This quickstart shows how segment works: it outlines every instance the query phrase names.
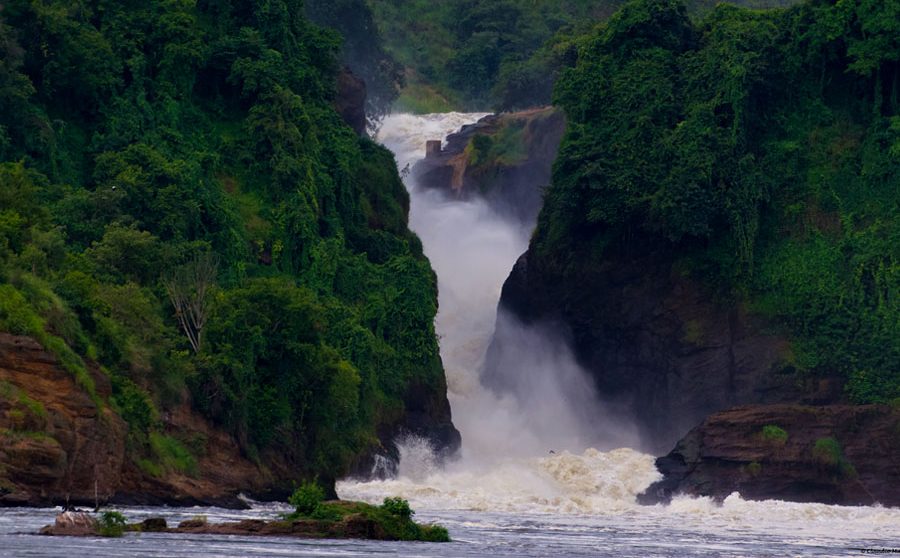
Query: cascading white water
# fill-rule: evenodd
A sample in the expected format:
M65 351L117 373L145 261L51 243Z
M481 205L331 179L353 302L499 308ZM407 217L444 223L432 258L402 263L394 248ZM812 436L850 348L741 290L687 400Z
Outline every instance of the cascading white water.
M642 507L635 503L635 496L660 477L652 457L631 449L612 449L618 444L634 444L633 434L624 423L604 430L602 426L615 420L614 414L600 411L585 422L578 398L593 402L591 388L562 342L540 338L539 332L522 328L515 342L523 348L522 375L535 397L499 397L481 387L478 376L494 327L501 287L519 255L526 249L531 230L498 217L485 203L478 201L448 201L442 193L420 189L408 182L411 195L410 227L421 237L426 253L438 276L440 309L436 321L454 420L463 437L461 458L439 470L434 465L426 442L403 440L397 479L367 482L343 481L337 484L340 497L378 502L386 496L403 496L418 510L476 510L489 512L587 514L642 523L667 529L690 517L702 529L761 529L784 534L801 531L807 536L834 537L837 528L848 537L868 535L873 525L900 526L900 511L876 507L858 508L776 502L746 502L735 493L720 506L705 498L678 498L669 506ZM397 115L386 118L378 139L394 152L401 170L424 156L425 141L442 138L484 115L453 113L427 116Z
M580 399L564 387L529 377L547 366L584 390L567 350L551 339L535 338L542 332L513 329L516 344L522 344L524 377L542 397L526 399L526 410L514 398L498 399L479 388L478 371L492 332L500 286L527 241L527 231L499 220L483 205L471 202L446 202L438 195L415 191L412 197L411 227L419 233L439 277L441 304L437 325L449 382L455 422L463 433L463 458L442 470L437 469L427 443L417 439L400 440L401 462L396 480L337 484L341 497L379 503L385 496L405 496L417 511L417 519L445 524L456 543L447 544L398 543L385 541L329 541L282 538L199 535L195 537L130 533L121 539L77 539L23 535L53 520L42 508L0 511L0 555L50 557L63 555L119 558L123 556L214 557L415 555L437 558L499 556L783 556L860 555L860 549L888 552L900 546L900 509L743 501L736 493L719 505L706 498L677 498L668 506L637 506L635 496L658 477L651 457L630 449L582 449L585 442L615 443L607 431L592 439L591 430L575 424L579 413L547 417L561 397L577 407ZM450 114L420 117L400 115L389 118L382 129L381 140L394 150L401 168L421 156L425 140L443 137L480 115ZM172 525L201 513L213 522L251 518L270 519L288 510L288 506L255 503L252 510L133 508L122 510L132 522L163 514ZM548 454L549 443L575 450ZM384 473L392 468L383 462Z
M525 327L510 327L523 357L515 364L533 397L499 396L481 387L478 374L493 333L502 285L516 260L526 250L532 227L499 217L483 200L449 200L443 192L419 188L407 178L411 198L410 227L419 235L439 281L439 311L436 321L454 420L464 439L460 460L436 471L428 443L412 438L399 441L401 453L398 479L371 483L341 483L339 490L348 497L377 500L381 494L398 492L418 502L415 494L437 496L432 505L485 509L494 504L505 510L535 505L540 509L565 509L587 511L598 506L608 507L617 499L628 502L658 476L651 457L626 449L605 454L586 447L601 442L596 435L600 421L585 418L585 409L596 407L592 388L562 341ZM426 116L396 115L388 118L379 132L379 140L394 152L401 170L423 157L425 141L442 138L485 115L452 113ZM620 433L628 428L619 424L616 429Z

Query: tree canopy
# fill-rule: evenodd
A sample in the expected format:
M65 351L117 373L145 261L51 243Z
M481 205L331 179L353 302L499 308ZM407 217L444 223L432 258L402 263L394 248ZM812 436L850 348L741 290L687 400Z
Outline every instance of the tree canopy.
M568 128L532 246L539 259L556 274L573 277L611 251L660 249L674 255L677 269L707 283L721 296L766 316L793 340L794 366L805 373L839 373L847 379L847 394L857 402L884 402L900 397L900 243L900 162L898 144L900 137L900 54L895 47L897 2L811 1L786 10L756 11L722 4L694 23L678 0L632 0L604 24L577 40L577 62L562 74L554 99L567 112Z
M90 389L85 361L97 361L113 381L113 397L96 403L113 407L130 423L131 456L147 473L158 474L171 444L191 445L186 438L162 443L161 412L187 403L236 436L248 456L291 463L299 476L339 476L356 457L376 446L378 429L401 418L406 394L413 382L444 398L445 384L432 323L437 305L435 280L418 239L406 228L408 198L390 153L347 127L332 107L342 44L338 34L309 23L299 0L157 0L142 2L95 0L9 0L0 11L0 302L0 330L37 337Z

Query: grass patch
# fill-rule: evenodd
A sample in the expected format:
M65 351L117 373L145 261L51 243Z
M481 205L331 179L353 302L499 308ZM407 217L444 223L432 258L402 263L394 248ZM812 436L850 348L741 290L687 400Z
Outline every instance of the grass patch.
M137 459L136 463L139 469L146 474L153 477L157 478L161 478L164 473L162 466L150 460L146 459Z
M175 438L152 431L149 435L149 443L158 463L167 471L173 471L195 477L198 473L198 466L197 461L193 454L180 442Z
M788 433L780 427L776 425L767 425L763 427L761 434L763 440L779 445L784 445L788 438Z
M407 77L407 83L393 107L395 112L406 112L414 114L451 113L454 109L452 101L432 85L422 80L414 73L408 72Z
M5 381L0 381L0 400L3 400L10 404L12 408L9 412L10 418L23 422L29 417L33 418L35 423L41 426L45 425L48 415L46 409L42 403L29 397L25 392L9 382Z
M0 436L6 438L6 442L14 442L27 439L49 443L55 446L60 446L60 442L46 432L42 431L20 430L13 430L2 428L0 431Z
M16 335L23 335L33 337L47 350L55 355L62 367L73 375L77 384L85 390L98 408L103 408L103 403L97 394L94 381L88 372L83 360L69 346L62 338L47 332L45 320L36 313L33 306L20 291L10 284L2 284L0 288L0 329Z
M819 463L837 471L843 476L854 479L857 475L855 468L846 458L839 442L832 437L818 439L815 443L812 451L814 459Z

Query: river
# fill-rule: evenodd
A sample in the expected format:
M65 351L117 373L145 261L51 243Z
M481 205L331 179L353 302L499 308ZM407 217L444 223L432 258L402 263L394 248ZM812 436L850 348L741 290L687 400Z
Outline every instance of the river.
M357 541L306 541L298 539L131 534L119 539L66 539L28 535L53 519L51 510L19 509L0 511L0 556L192 556L345 556L394 555L431 557L494 556L842 556L863 554L863 549L900 551L900 509L745 501L735 493L720 505L704 498L677 498L668 506L638 506L634 497L659 477L651 456L630 448L640 446L629 426L617 420L613 408L586 409L596 398L565 346L522 327L522 377L537 398L497 396L479 387L478 374L492 334L501 287L515 260L526 249L531 226L504 220L479 201L449 201L438 192L419 189L408 179L411 196L410 227L418 234L438 276L440 308L436 322L454 419L464 438L460 459L438 468L425 441L412 439L403 441L398 479L368 482L340 481L337 490L342 498L379 502L387 495L408 498L420 521L442 523L455 541L448 544ZM401 170L424 155L425 140L442 138L482 115L453 113L427 116L395 115L386 119L378 138L395 153ZM201 514L214 521L254 517L269 518L286 509L282 506L254 503L251 510L136 508L122 510L131 521L162 514L172 523Z

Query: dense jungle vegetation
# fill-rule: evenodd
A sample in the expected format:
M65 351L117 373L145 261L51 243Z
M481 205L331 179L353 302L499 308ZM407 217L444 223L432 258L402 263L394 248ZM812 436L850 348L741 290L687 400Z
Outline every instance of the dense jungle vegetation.
M608 17L624 4L625 0L444 0L367 0L389 53L406 67L405 88L398 104L398 109L425 112L466 109L471 110L513 110L549 104L555 80L561 68L574 62L576 51L573 39ZM734 3L754 8L770 8L791 5L799 0L733 0ZM687 0L688 9L695 15L705 13L717 4L717 0ZM355 1L340 0L339 4Z
M376 442L376 429L403 416L405 394L414 387L442 394L446 390L432 322L437 308L435 279L417 238L406 227L408 198L389 152L346 126L332 107L342 46L339 34L310 24L298 0L151 0L7 0L0 15L0 331L33 336L56 355L100 406L110 406L130 424L130 454L151 475L171 464L188 471L193 459L189 442L164 435L161 414L185 401L236 436L247 455L264 460L268 454L293 463L299 475L338 476L352 459ZM93 360L114 383L109 402L97 397L88 367Z
M562 73L553 98L568 114L568 128L532 246L533 257L567 289L585 288L578 274L614 254L624 257L650 253L674 254L674 271L702 280L726 303L740 305L764 317L793 342L792 366L802 373L843 376L848 397L855 402L886 402L900 398L900 88L900 3L895 0L811 0L787 10L757 11L721 4L701 19L692 22L684 5L676 0L634 0L586 36L577 39L577 62Z

